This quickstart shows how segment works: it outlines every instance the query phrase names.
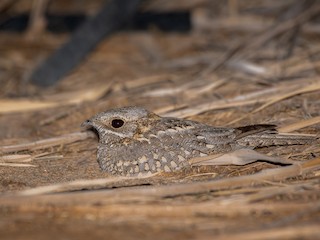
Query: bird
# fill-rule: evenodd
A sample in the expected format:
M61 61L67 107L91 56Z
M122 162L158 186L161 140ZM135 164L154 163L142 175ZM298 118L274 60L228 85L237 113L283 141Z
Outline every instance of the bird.
M245 126L236 128L216 127L195 121L170 117L162 117L144 108L133 106L112 109L99 113L82 123L82 126L90 128L98 133L99 141L97 152L97 160L101 169L115 176L127 176L127 177L148 175L160 172L173 172L192 167L190 161L193 158L209 156L214 154L227 153L241 149L252 149L261 147L282 145L303 144L310 142L312 138L305 136L296 137L278 134L276 130L276 126L271 124L262 124Z

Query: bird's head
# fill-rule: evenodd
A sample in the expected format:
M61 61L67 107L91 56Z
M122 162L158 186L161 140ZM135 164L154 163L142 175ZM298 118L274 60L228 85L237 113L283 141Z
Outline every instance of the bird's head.
M82 127L90 127L97 131L99 137L99 141L104 143L115 142L123 140L130 138L134 138L135 135L144 133L144 132L148 131L152 122L161 118L159 116L143 108L139 107L123 107L109 110L98 114L89 119L82 123Z

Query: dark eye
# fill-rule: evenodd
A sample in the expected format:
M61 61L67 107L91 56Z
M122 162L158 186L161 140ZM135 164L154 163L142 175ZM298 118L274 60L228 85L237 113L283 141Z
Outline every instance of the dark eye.
M123 126L124 125L124 121L121 119L113 119L111 123L112 127L117 128L119 128Z

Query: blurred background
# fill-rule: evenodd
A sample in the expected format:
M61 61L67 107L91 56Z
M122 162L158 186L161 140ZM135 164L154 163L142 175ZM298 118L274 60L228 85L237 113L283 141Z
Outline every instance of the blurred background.
M317 104L319 99L300 97L294 99L294 104L282 107L283 102L256 114L246 115L272 98L276 98L311 84L312 93L318 89L314 81L318 78L319 60L319 2L311 0L264 1L236 0L223 1L207 0L181 1L135 0L104 1L100 0L86 1L39 0L27 1L2 0L0 4L0 114L5 114L1 118L1 137L28 136L38 132L58 133L71 129L77 129L79 122L97 112L116 106L141 105L159 113L175 116L201 118L203 112L214 113L216 117L207 119L212 124L223 125L237 123L269 122L276 123L283 111L287 113L283 120L290 122L295 117L310 118L318 111ZM58 120L49 127L44 119L51 119L54 114ZM27 120L22 121L9 113L21 113ZM12 128L7 128L5 122L16 125Z

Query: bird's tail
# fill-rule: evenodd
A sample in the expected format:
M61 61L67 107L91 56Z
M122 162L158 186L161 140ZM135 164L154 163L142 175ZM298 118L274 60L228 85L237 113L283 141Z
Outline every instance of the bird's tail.
M273 146L279 146L300 145L307 145L311 144L315 142L319 142L319 136L307 134L290 134L280 133L282 134L274 133L263 133L259 134L256 134L245 136L242 138L237 140L237 141L240 145L253 147L255 148Z

